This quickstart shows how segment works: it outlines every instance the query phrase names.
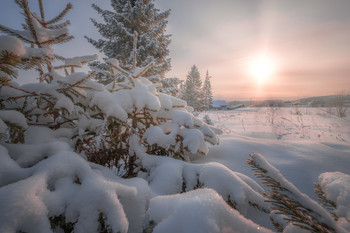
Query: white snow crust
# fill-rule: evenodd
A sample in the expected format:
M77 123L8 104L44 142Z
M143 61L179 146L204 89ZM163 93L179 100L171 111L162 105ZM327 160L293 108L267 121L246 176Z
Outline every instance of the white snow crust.
M71 58L67 58L63 61L65 61L65 66L71 66L78 67L82 67L85 63L93 61L97 59L99 57L96 54L95 55L91 55L81 56Z
M319 177L318 181L327 199L332 201L336 204L337 208L336 208L335 212L337 216L346 218L350 219L350 174L345 174L341 172L325 172L327 173L322 173Z
M264 232L273 232L256 224L251 221L244 218L239 212L228 207L223 198L214 191L210 189L205 188L192 191L182 194L178 194L167 196L159 196L151 199L147 214L150 221L153 221L157 224L153 232L156 233L166 232L173 233L181 232L186 233L219 232L239 232L243 233Z
M8 51L8 52L20 57L24 56L26 53L26 48L23 42L19 39L15 37L10 36L6 36L2 35L1 37L0 35L0 51Z
M14 124L24 129L25 129L28 127L27 122L25 116L21 113L17 111L11 110L0 110L0 118L4 123L4 121L7 122Z
M49 57L53 57L53 52L51 48L45 48L47 47L41 48L33 48L25 46L25 44L19 39L15 37L2 35L1 37L0 35L0 51L7 51L21 58L43 57L45 56Z
M134 179L127 181L116 177L112 171L103 167L89 163L73 152L68 144L56 141L51 143L0 146L0 155L1 159L0 170L0 206L1 210L0 217L0 232L15 232L23 229L29 232L52 232L47 216L57 216L62 214L66 217L66 221L75 222L75 232L97 232L98 222L98 215L101 211L106 216L106 222L114 231L127 232L130 224L134 225L130 228L135 232L139 231L146 209L146 200L150 197L150 192L145 182L139 179ZM46 134L50 141L58 136L55 131ZM32 128L32 132L28 136L39 130Z

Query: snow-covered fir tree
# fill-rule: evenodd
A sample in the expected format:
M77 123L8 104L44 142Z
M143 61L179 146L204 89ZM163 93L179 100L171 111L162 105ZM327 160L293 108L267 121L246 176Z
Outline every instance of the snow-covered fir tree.
M184 86L183 100L187 101L188 105L194 108L194 110L198 111L202 110L203 104L202 105L203 100L202 83L200 75L198 68L194 65L193 65L187 76Z
M170 13L170 9L161 13L154 5L153 0L111 0L111 4L113 11L101 9L98 5L94 4L92 6L96 11L103 18L104 22L100 23L94 19L90 19L103 38L96 40L92 38L86 37L91 44L105 54L109 58L116 58L122 68L129 70L133 67L129 67L133 62L134 57L133 50L133 40L134 32L138 33L137 65L143 67L153 61L154 66L143 75L156 82L163 78L166 72L170 70L170 64L169 51L168 47L170 43L170 35L165 35L165 29L168 22L166 20ZM90 67L101 70L108 70L108 66L99 62L93 62ZM111 81L110 76L107 76L100 72L99 79L107 83ZM123 80L124 77L122 73L118 79Z
M21 85L10 79L0 83L0 200L7 200L0 202L0 232L142 232L148 225L146 217L146 208L152 195L147 183L153 170L149 162L162 156L166 156L189 161L195 156L205 155L209 149L207 142L217 145L218 139L215 130L199 120L186 110L186 102L175 97L158 92L157 88L162 85L152 83L143 75L155 65L151 63L143 67L137 67L135 59L131 71L124 70L115 59L107 59L107 64L110 68L110 74L123 73L126 78L124 82L106 86L92 81L95 72L87 74L74 70L97 57L93 55L63 59L64 65L52 67L52 78L46 83L34 83ZM2 44L1 52L13 53L21 59L26 57L27 52L37 52L42 60L48 55L39 48L26 47L23 42L6 36L6 43ZM129 177L139 175L144 178L123 181L115 176L118 171L105 169L96 163L117 169L122 168L121 175ZM51 35L49 31L42 29L42 38ZM63 75L54 72L54 69L65 69ZM95 153L102 159L93 161L91 157ZM17 69L17 63L8 65L12 69ZM28 15L35 15L27 6ZM7 63L1 63L1 68ZM87 160L95 162L89 164ZM189 185L195 181L191 180Z
M104 133L91 141L95 143L83 145L89 159L100 164L116 167L122 176L129 177L135 176L141 167L143 147L147 154L160 155L167 156L187 161L190 161L201 154L204 155L209 151L206 142L216 145L218 143L218 139L215 133L209 126L202 122L195 119L191 113L187 112L186 107L186 102L173 96L161 93L157 90L163 85L160 83L153 83L143 76L155 64L151 63L143 67L136 67L136 59L134 59L131 71L124 70L116 59L109 59L106 61L110 69L110 75L121 73L125 75L126 79L122 82L116 82L116 78L112 83L106 86L112 94L103 93L97 93L90 103L99 108L106 113L105 118L105 127L102 129ZM134 36L134 53L137 57L137 33ZM105 158L101 159L101 155L106 153L110 155ZM192 143L188 144L189 137Z
M210 80L211 76L209 76L209 72L207 70L205 79L204 81L202 90L203 94L203 104L204 110L207 110L211 108L213 99L212 92L212 90Z

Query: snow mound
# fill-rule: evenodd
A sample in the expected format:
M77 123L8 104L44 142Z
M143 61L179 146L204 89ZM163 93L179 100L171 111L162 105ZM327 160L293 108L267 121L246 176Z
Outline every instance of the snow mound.
M11 110L0 110L0 120L7 122L11 124L14 124L24 129L25 129L28 127L27 122L25 116L21 113L17 111Z
M99 92L94 95L94 96L90 104L90 106L95 106L93 105L99 106L104 113L108 116L112 116L123 121L126 121L127 117L127 112L118 104L117 100L116 95L121 96L123 96L121 92L116 93L118 94L106 92ZM129 96L128 95L124 95L125 98L122 98L127 101Z
M53 57L53 53L51 48L34 48L26 47L24 43L19 39L17 37L9 36L0 36L0 52L5 51L6 51L12 54L21 58L44 57L43 56Z
M325 197L335 203L337 207L335 212L337 216L346 218L350 219L350 175L339 172L328 172L322 173L319 177L319 183L324 193Z
M151 199L147 213L150 222L152 221L156 224L153 230L154 233L169 232L167 233L178 232L187 233L218 232L238 232L242 233L247 232L251 233L256 232L272 232L246 219L235 210L230 208L221 197L213 189L200 189L182 194L178 194L166 196L158 196L152 199Z
M98 215L102 214L106 225L115 232L127 232L131 228L133 233L140 231L145 214L147 201L151 195L147 183L140 179L123 180L115 176L111 170L95 164L91 164L75 153L71 151L70 146L63 142L49 142L51 143L14 145L6 144L6 147L0 146L0 198L0 232L52 232L50 221L56 217L63 216L65 221L73 224L74 232L97 232L100 224ZM46 133L53 138L58 135Z
M152 191L159 195L170 195L182 192L186 192L200 188L210 188L214 190L224 198L227 202L234 203L235 207L244 215L248 215L250 204L256 205L261 209L269 210L268 204L264 202L264 199L262 195L263 189L252 179L242 174L232 171L223 165L218 163L196 164L192 164L171 158L147 155L143 157L143 166L149 173L144 177L147 180Z

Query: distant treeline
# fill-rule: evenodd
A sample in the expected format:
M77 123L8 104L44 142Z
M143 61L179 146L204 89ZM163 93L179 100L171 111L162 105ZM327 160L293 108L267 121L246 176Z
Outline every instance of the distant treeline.
M331 95L329 96L322 96L303 98L289 101L283 100L271 100L255 101L251 100L247 101L234 101L228 102L228 106L231 106L240 104L244 104L245 106L266 107L288 107L296 105L314 107L335 107L337 103L337 99L339 98L339 95ZM350 107L350 95L348 94L347 94L342 96L346 97L345 98L345 105L346 107Z

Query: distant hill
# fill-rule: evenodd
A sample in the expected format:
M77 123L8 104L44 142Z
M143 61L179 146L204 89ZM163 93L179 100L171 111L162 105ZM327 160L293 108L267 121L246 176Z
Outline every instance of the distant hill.
M228 107L237 105L244 104L245 106L249 106L262 107L277 106L281 107L283 106L285 101L281 100L264 100L260 101L232 101L228 102Z
M303 98L296 101L298 101L304 104L310 105L316 107L330 107L335 105L336 100L339 95L331 95L327 96L319 96ZM345 105L350 107L350 95L346 95L345 98Z
M338 95L330 95L326 96L319 96L309 97L288 101L276 99L257 101L231 101L227 103L227 107L240 104L245 104L243 105L247 106L266 107L273 106L283 107L297 102L303 105L306 105L314 107L330 107L335 105L335 100ZM350 107L350 95L346 95L345 106Z

